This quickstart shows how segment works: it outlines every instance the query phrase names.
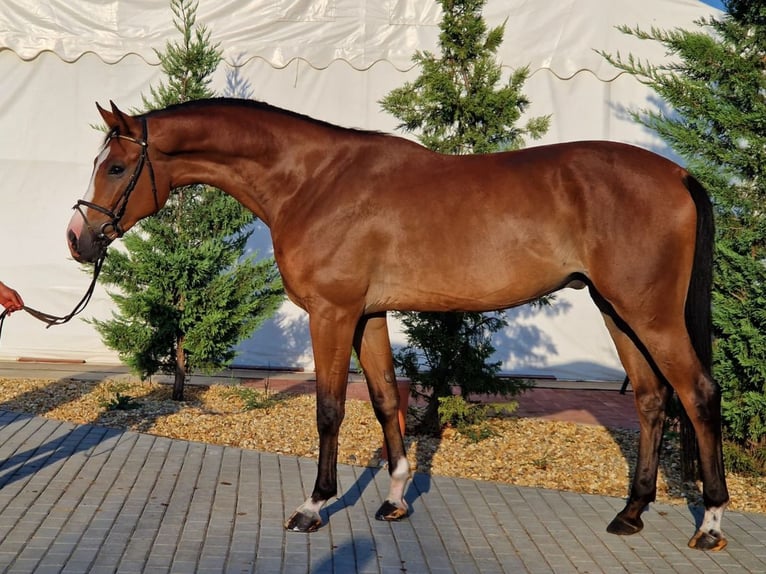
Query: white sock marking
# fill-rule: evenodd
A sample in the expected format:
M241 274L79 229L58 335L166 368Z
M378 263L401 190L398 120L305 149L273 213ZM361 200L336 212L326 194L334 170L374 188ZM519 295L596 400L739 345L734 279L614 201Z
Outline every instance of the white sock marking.
M322 507L326 501L322 500L315 503L310 496L297 510L305 514L314 514L318 515Z
M403 497L405 487L410 475L410 466L406 457L401 457L397 462L395 467L391 475L391 481L387 500L392 503L396 504L398 507L406 509L407 505Z
M702 532L709 533L713 532L720 535L721 531L721 523L724 511L724 507L712 507L705 510L704 517L700 529Z

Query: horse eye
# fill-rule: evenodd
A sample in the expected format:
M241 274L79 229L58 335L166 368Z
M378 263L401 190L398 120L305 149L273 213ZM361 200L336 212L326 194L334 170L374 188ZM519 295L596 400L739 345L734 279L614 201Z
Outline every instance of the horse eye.
M109 175L119 175L123 174L125 170L124 166L118 164L114 164L109 167L108 172Z

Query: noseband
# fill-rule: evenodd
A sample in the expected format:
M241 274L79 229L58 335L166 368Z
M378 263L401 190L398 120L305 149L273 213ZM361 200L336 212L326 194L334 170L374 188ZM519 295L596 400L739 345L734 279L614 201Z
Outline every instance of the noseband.
M120 225L120 221L124 215L130 196L135 188L145 165L147 165L149 173L156 210L159 210L158 196L156 187L154 170L148 152L148 139L146 118L141 117L142 135L141 140L115 132L108 138L107 145L112 138L118 138L131 142L140 146L140 156L128 183L112 209L107 208L85 200L78 200L73 208L81 214L86 225L97 241L107 244L113 240L124 236L124 231ZM97 231L91 225L86 216L83 207L97 211L107 216L110 220L102 224Z

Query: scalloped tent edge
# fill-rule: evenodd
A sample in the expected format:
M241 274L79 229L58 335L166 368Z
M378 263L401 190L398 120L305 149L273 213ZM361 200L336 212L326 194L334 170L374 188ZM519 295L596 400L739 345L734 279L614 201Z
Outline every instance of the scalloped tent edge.
M259 57L277 70L287 67L296 60L322 71L336 62L344 62L357 71L364 71L384 61L402 73L413 69L412 56L417 50L436 51L441 11L435 0L327 0L323 2L308 0L253 2L249 0L220 0L199 5L197 19L224 48L224 60L233 67ZM506 67L515 68L527 65L534 72L545 69L564 80L586 70L607 83L620 73L593 50L603 50L610 53L638 51L655 59L664 57L660 47L649 46L616 30L617 25L639 26L646 29L659 24L667 28L688 24L691 16L721 13L694 0L648 0L641 2L616 2L612 0L558 0L555 10L542 8L536 0L488 0L483 14L489 26L505 25L505 37L497 58ZM107 64L115 64L134 54L152 66L159 63L155 52L177 36L167 3L147 0L105 0L96 6L89 0L5 0L0 6L0 50L8 49L27 62L48 51L65 62L75 62L87 54L94 54Z

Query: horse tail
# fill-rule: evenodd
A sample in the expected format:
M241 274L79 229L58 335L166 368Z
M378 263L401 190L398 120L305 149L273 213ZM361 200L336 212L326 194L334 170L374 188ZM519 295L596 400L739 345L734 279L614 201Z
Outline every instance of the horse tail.
M714 224L713 207L707 192L698 180L691 175L687 175L684 182L695 204L697 212L696 243L691 278L688 290L685 312L686 325L694 348L701 363L708 375L712 375L712 324L711 309L713 278Z
M695 203L697 214L695 250L685 309L685 321L692 345L706 374L712 378L712 312L711 308L713 280L714 226L713 206L707 192L698 180L687 174L684 183ZM695 479L698 474L699 449L694 429L684 409L680 407L680 431L682 476L687 480Z

